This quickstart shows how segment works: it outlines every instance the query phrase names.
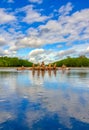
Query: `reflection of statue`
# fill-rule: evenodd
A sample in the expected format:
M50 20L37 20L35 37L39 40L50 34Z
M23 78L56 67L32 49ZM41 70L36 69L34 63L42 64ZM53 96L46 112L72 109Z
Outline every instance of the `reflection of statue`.
M45 71L41 71L42 77L44 77Z
M57 69L53 70L55 77L56 75L56 70Z
M35 70L32 70L32 75L34 78L35 72Z
M38 68L37 73L38 78L40 75L40 70Z
M51 70L48 70L48 73L51 78Z
M64 69L62 69L62 73L65 73L66 70Z
M40 77L40 76L44 77L45 71L46 70L43 71L42 69L42 71L38 69L37 71L33 70L32 71L32 76L34 77L36 73L37 75L35 76Z

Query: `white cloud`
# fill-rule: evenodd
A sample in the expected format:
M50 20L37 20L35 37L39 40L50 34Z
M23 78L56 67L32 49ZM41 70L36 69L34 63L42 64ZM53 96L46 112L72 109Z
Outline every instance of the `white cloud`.
M29 56L29 61L32 61L34 63L41 63L43 60L45 63L46 64L54 61L55 57L57 54L56 52L49 50L47 51L43 49L35 49L30 52L28 58Z
M32 50L29 54L29 60L33 62L34 63L38 63L42 61L43 54L42 56L43 53L44 55L45 50L43 49L34 49L36 50Z
M89 45L86 49L86 51L89 51Z
M14 47L14 45L16 41L16 39L14 39L14 36L16 35L9 34L11 33L4 31L6 30L0 29L0 35L1 33L0 38L0 56L4 56L9 55L7 56L12 56L16 54L16 49ZM10 48L14 48L14 49L10 49ZM17 46L17 48L18 48L18 47Z
M62 51L58 52L57 57L59 56L59 58L62 58L76 53L76 50L71 48L67 50L60 50Z
M43 42L40 38L34 37L25 37L17 41L16 46L24 48L22 47L29 47L34 48L39 47L43 45L44 41Z
M6 41L5 38L0 36L0 46L6 45Z
M71 45L73 41L74 42L84 40L84 41L88 39L89 37L89 9L84 9L86 10L82 10L79 12L74 13L70 16L67 15L65 16L60 15L58 20L49 20L46 24L42 25L41 25L37 28L32 28L28 29L28 31L27 32L29 36L24 39L21 40L24 41L24 45L26 44L26 46L33 47L39 47L43 45L48 44L60 43L59 46L60 46L60 44L62 45L62 42L66 42L66 45ZM25 42L26 40L26 43Z
M17 20L15 19L17 18L13 15L5 11L5 9L0 8L0 24L4 24L9 22Z
M73 42L77 40L84 40L88 39L89 33L89 9L85 9L87 10L83 10L79 12L77 12L75 13L70 16L62 16L60 17L59 15L59 20L51 20L47 22L47 24L40 26L39 29L42 33L42 36L41 37L49 40L48 43L57 42ZM46 29L47 33L45 33L44 29L45 31ZM44 34L43 32L44 31Z
M44 49L34 49L36 50L32 50L30 53L30 56L34 56L38 54L40 54L44 52Z
M0 56L16 56L16 51L11 51L7 49L3 50L5 49L0 48Z
M42 0L28 0L33 3L38 3L38 4L42 3Z
M87 102L84 104L80 101L81 97L81 93L77 93L72 89L78 90L76 89L81 90L78 88L79 86L86 87L84 86L89 87L89 83L88 81L86 86L85 83L82 79L83 78L77 78L77 83L76 81L74 85L74 78L71 78L71 87L68 87L68 91L64 91L64 90L61 86L63 82L63 85L65 80L69 81L69 78L66 78L66 72L64 76L64 74L60 72L61 73L57 73L56 79L54 76L53 71L51 72L52 76L50 81L50 78L48 72L47 73L46 72L44 76L47 82L50 84L50 82L56 83L56 80L59 84L58 89L50 89L49 90L45 87L41 87L43 86L44 79L41 75L41 72L39 78L37 78L37 71L35 74L34 79L30 73L29 76L29 77L31 80L32 87L25 87L23 84L23 86L19 88L19 93L22 97L27 98L28 101L35 103L37 103L38 99L42 99L40 101L41 107L42 109L38 110L40 109L34 111L34 109L30 110L25 113L27 125L29 126L29 129L32 128L34 122L35 124L38 123L40 121L44 121L46 114L48 115L46 116L52 117L56 113L60 119L59 122L60 123L66 127L66 128L71 129L72 127L71 118L73 118L80 121L84 123L89 123L89 115L86 113L89 113L89 95L88 91L84 91L82 94L82 99ZM40 96L38 96L38 93L42 93L42 95ZM43 110L45 107L46 111L44 112ZM24 79L23 79L24 81L26 80ZM34 84L35 87L33 87ZM48 87L50 88L50 86ZM49 111L49 115L48 113ZM61 119L61 123L60 121ZM24 96L25 95L27 96ZM64 108L66 109L63 109Z
M16 35L13 36L12 34L8 32L3 29L0 28L0 45L2 46L6 46L4 45L8 46L12 45L12 44L15 40L14 36Z
M68 2L70 3L67 3L67 5L63 5L59 10L59 13L62 15L67 15L71 12L69 11L72 11L73 8L72 3Z
M0 56L6 55L10 54L8 52L8 49L7 51L2 49L1 47L0 50Z
M58 60L61 59L62 59L68 56L75 57L79 57L77 56L89 54L89 43L84 43L86 44L82 44L74 45L70 48L66 50L62 50L56 53L58 54L56 56Z
M6 45L9 47L7 48L6 49L4 53L2 49L2 53L3 55L7 53L8 54L16 53L16 51L21 49L22 48L27 48L27 47L31 48L35 48L33 51L33 55L32 53L31 55L32 51L29 53L30 60L35 62L39 62L43 60L43 58L45 62L52 62L61 58L63 58L68 55L77 55L82 54L82 53L87 55L89 51L87 50L88 46L85 42L86 40L86 43L89 38L89 9L84 9L80 11L78 11L70 15L70 11L72 11L73 7L71 3L66 4L68 5L63 6L59 9L58 10L58 19L55 20L50 17L51 16L46 16L41 14L41 10L36 10L33 5L22 7L24 8L19 9L16 13L24 13L27 15L24 17L19 17L19 19L29 24L36 22L44 22L44 23L41 24L36 28L31 27L26 30L26 34L22 34L24 33L20 31L16 31L15 29L19 28L19 20L18 22L16 26L17 27L12 28L12 27L7 30L10 32L6 32L4 28L5 27L4 25L2 30L0 27L0 33L3 35L0 35L0 46L1 48ZM0 9L0 22L1 24L5 24L11 21L15 21L16 19L16 17L10 13L9 13L4 9ZM57 52L44 50L39 49L39 52L38 50L34 50L37 48L42 48L44 45L49 44L54 44L60 49L59 47L63 47L61 49L63 48L64 44L65 42L65 47L66 45L68 49L66 50L62 50ZM75 41L78 41L79 47L77 44L76 46L72 44L78 43ZM81 40L83 44L83 40L84 41L84 45L81 45ZM35 55L36 51L38 52L37 55L36 53ZM54 43L58 43L57 45ZM46 21L46 24L45 22L43 21ZM85 47L86 45L86 49ZM42 50L42 54L41 52Z
M35 49L30 52L28 56L29 61L32 61L34 63L41 63L43 60L46 64L49 63L60 60L67 57L67 56L76 57L80 55L82 55L89 54L89 46L86 42L86 44L75 45L70 48L66 50L56 51L56 52L53 50L49 50L39 49Z
M77 50L76 56L77 54L80 55L89 55L89 43L85 43L87 44L74 45L76 46L72 47L73 49Z
M23 19L23 22L25 22L29 24L36 22L43 22L50 18L50 17L43 15L40 13L40 9L39 11L32 8L34 7L31 5L29 6L27 6L21 9L23 11L27 14L26 15Z

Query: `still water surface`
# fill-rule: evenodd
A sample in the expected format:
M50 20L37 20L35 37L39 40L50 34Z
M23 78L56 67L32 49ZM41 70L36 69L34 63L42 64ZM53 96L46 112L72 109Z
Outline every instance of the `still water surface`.
M17 71L14 69L0 69L0 130L89 130L89 69L78 69L66 71L64 72L60 70L56 71L45 71L47 72L41 71L42 72L36 71Z

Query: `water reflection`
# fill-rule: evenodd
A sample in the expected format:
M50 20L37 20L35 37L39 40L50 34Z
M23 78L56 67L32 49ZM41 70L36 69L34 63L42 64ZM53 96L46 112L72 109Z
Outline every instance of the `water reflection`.
M44 70L46 71L42 70L44 71L38 70L32 70L32 74L33 78L35 75L39 77L41 76L44 77L46 72L47 74L48 72L49 77L50 77L54 74L56 77L56 71L58 70L46 70L48 71Z
M9 72L8 74L4 72L5 73L0 73L0 130L12 130L19 130L17 129L26 130L44 130L48 129L55 130L70 130L68 129L74 130L78 130L83 129L88 130L89 128L89 83L88 79L89 75L89 71L87 71L83 76L79 76L85 71L80 71L73 70L69 71L64 71L66 72L58 71L34 71L14 72L15 73Z

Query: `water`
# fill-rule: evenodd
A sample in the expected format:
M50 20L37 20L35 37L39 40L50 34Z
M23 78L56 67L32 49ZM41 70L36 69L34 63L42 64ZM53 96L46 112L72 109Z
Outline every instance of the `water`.
M0 69L0 130L89 130L89 69L82 69L68 70L64 72L60 70L56 71L45 71L47 72L41 71L42 72L36 71L16 71L15 68L13 69Z

